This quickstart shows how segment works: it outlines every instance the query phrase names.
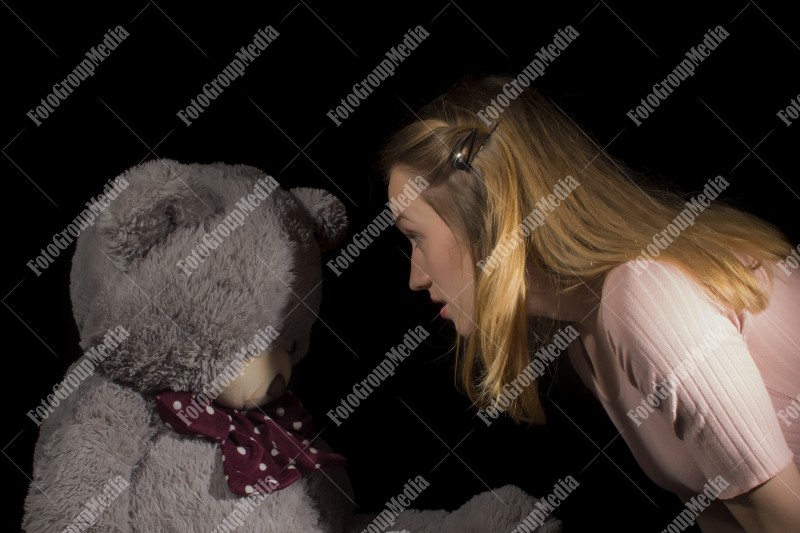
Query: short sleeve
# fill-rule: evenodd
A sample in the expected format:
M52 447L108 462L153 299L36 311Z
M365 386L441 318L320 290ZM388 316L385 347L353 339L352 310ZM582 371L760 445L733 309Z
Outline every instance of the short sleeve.
M699 284L677 266L656 260L643 268L632 262L614 268L607 277L602 300L603 325L610 345L631 384L647 396L651 394L676 436L684 442L694 461L707 479L723 478L730 484L719 497L731 498L749 490L773 477L792 461L793 455L786 442L764 382L742 335L737 316L714 302ZM648 431L646 421L634 430Z

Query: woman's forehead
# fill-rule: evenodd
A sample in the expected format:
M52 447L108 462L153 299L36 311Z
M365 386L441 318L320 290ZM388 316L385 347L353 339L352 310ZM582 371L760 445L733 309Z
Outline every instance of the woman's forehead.
M414 173L409 167L397 166L390 171L389 190L389 195L391 196L402 190L406 183L416 175Z

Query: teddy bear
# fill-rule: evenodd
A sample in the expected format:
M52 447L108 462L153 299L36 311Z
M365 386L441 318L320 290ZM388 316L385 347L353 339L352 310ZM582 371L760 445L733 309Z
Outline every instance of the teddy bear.
M293 367L309 352L311 331L321 304L321 255L343 241L348 225L345 207L331 192L299 186L286 191L275 179L254 166L221 164L187 164L160 158L137 165L116 177L114 199L107 198L98 216L83 226L71 264L70 297L83 353L56 387L58 402L42 422L34 456L33 479L26 498L23 527L26 531L155 532L348 532L374 528L413 531L507 531L524 520L537 501L512 485L479 495L452 512L407 509L393 516L356 515L353 490L345 470L346 460L317 436L314 422L288 387ZM549 519L541 531L559 531L558 520Z

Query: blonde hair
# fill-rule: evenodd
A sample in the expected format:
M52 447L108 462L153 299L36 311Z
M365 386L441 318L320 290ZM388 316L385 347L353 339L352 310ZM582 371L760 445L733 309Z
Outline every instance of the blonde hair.
M490 125L478 116L513 78L490 76L463 80L429 104L386 142L377 161L387 183L393 169L404 167L423 176L431 184L421 194L470 252L473 262L490 257L504 236L515 232L540 199L551 194L559 181L572 175L580 185L515 247L505 248L502 260L491 270L474 269L473 333L456 341L457 376L468 397L478 408L485 408L501 395L504 385L512 381L531 361L531 354L548 341L554 323L542 318L530 323L526 311L526 264L533 264L553 280L560 293L566 294L583 284L599 281L615 266L639 258L643 249L685 209L687 198L663 184L657 185L605 154L549 101L531 87L521 92ZM745 309L757 312L766 308L770 296L762 290L755 273L762 263L782 258L791 246L781 230L765 221L716 200L658 256L688 272L716 300L738 312ZM535 380L505 409L516 423L544 424L546 419ZM453 169L453 151L474 127L482 138L498 125L472 163L473 172ZM751 265L742 265L733 250L753 258Z

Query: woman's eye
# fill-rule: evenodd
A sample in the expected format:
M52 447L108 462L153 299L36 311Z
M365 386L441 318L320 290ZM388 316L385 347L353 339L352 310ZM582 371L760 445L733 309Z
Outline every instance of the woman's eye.
M404 234L412 243L418 246L421 239L419 235L415 234Z

